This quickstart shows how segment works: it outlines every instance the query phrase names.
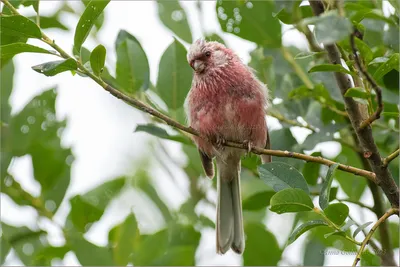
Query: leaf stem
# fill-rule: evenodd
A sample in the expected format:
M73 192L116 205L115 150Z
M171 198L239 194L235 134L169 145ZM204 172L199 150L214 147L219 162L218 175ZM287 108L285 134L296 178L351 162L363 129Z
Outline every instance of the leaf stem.
M336 230L336 231L343 232L340 228L339 226L338 226L334 223L325 215L323 211L316 207L314 207L313 210L316 213L322 216L323 218L329 225L330 226ZM350 237L345 234L345 236L344 237L349 241L355 244L360 246L362 243L357 241L354 239Z
M399 209L397 208L392 208L384 214L374 225L369 232L363 241L360 248L359 249L355 259L352 266L355 267L360 260L361 259L361 255L364 250L364 249L372 237L375 231L380 225L382 223L387 219L394 214L399 213Z
M400 149L398 149L391 154L385 158L383 160L383 166L386 167L387 167L389 163L397 157L399 156L400 150Z

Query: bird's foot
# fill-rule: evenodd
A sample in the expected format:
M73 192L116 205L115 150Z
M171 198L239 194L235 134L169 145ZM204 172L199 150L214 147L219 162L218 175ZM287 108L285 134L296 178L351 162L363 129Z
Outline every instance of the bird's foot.
M248 155L251 151L253 147L253 143L252 142L248 140L244 140L243 143L243 145L247 147L247 153Z
M226 140L224 139L225 138L219 135L215 135L217 136L214 136L210 138L209 139L209 140L217 150L223 150L226 143Z

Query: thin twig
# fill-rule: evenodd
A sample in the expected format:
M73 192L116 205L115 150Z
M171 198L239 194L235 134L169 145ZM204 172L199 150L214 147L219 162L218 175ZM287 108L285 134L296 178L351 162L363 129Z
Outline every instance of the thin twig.
M354 31L350 36L350 43L354 57L356 65L360 72L364 75L368 82L369 82L376 93L377 101L378 106L375 112L368 118L361 123L359 127L362 129L366 127L371 124L372 124L372 122L380 118L381 113L383 110L382 90L377 84L371 76L365 69L361 62L356 49L355 42L354 37L355 39L356 32Z
M316 131L315 127L306 122L307 123L303 124L297 121L288 119L279 113L269 110L266 114L277 119L282 122L286 123L293 126L296 126L308 129L314 132Z
M383 166L385 167L389 166L387 165L398 156L399 156L400 150L400 149L398 149L395 151L387 157L383 159Z
M379 225L387 219L394 214L399 213L399 209L397 208L392 208L384 214L374 225L369 232L363 241L358 251L355 259L352 266L355 267L360 260L361 259L361 255L364 250L364 249L372 237L372 236L377 228L379 227Z
M309 88L313 88L314 86L312 82L303 70L299 65L294 59L293 55L291 54L289 50L282 46L281 51L284 57L293 68L296 73L302 81L306 87L307 86Z

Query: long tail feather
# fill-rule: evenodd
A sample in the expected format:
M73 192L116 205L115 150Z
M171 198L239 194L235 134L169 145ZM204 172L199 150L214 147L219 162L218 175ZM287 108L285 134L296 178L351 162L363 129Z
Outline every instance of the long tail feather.
M237 253L240 254L244 251L244 236L241 199L240 190L240 157L230 158L222 160L217 157L218 177L218 199L216 233L217 245L217 253L222 254L226 253L230 248Z

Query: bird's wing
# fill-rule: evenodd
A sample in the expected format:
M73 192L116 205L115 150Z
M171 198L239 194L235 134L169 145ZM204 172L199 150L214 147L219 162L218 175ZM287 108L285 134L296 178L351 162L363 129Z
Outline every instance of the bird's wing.
M212 179L214 176L214 168L212 160L212 158L210 157L205 153L199 149L199 152L203 167L205 172L208 177Z

